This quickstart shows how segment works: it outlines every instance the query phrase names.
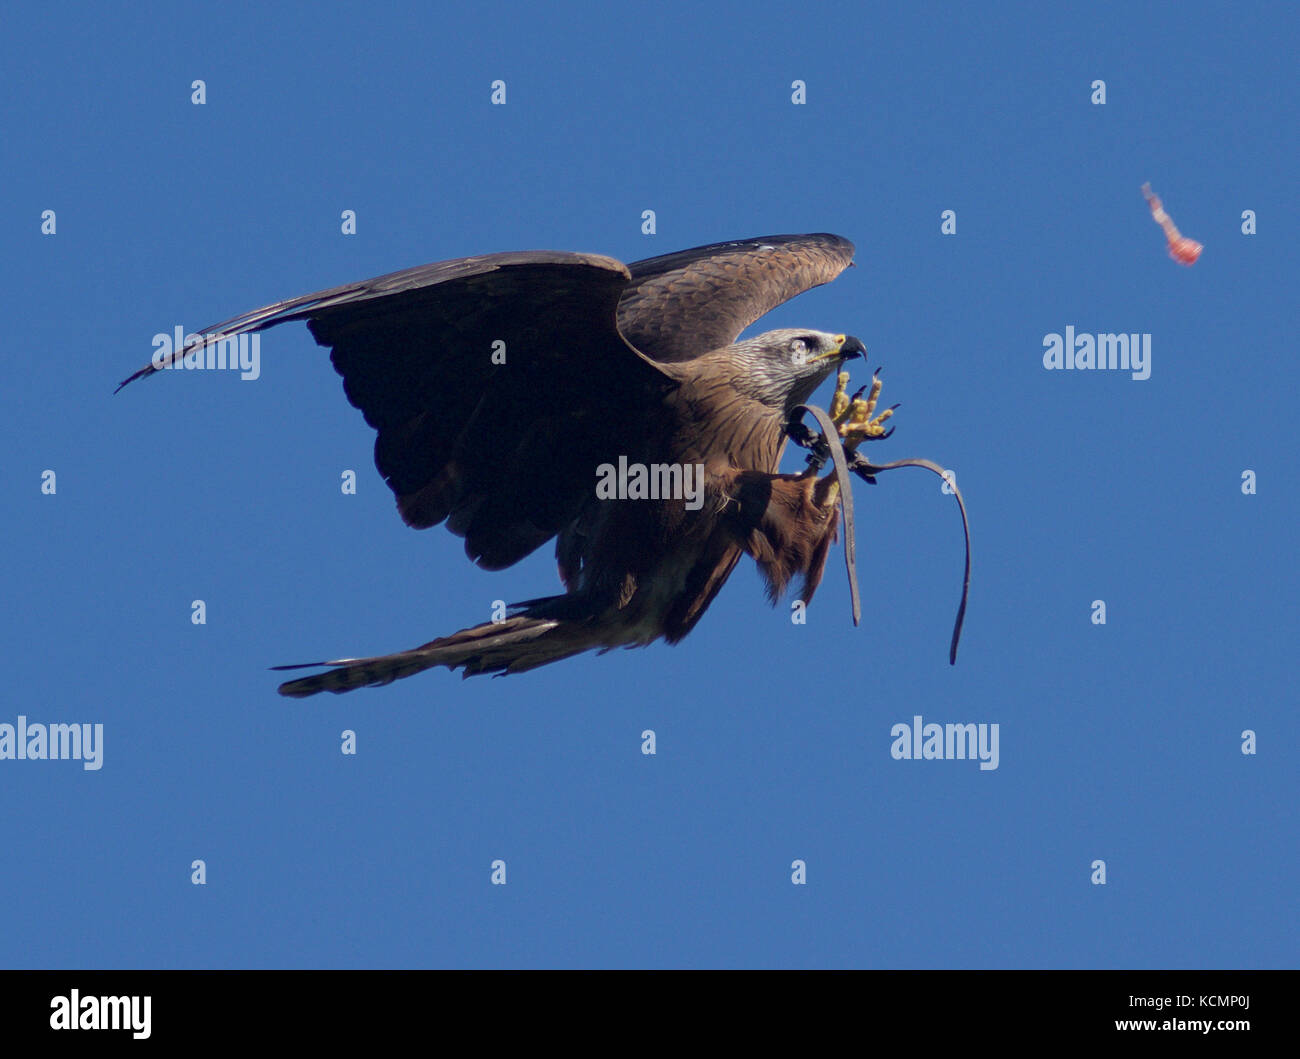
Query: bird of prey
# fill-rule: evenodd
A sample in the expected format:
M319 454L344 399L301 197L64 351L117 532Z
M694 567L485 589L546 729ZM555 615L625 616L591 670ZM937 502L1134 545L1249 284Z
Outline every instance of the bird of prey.
M480 567L506 569L554 537L563 594L516 603L508 615L396 654L313 663L325 671L283 683L278 691L296 697L386 684L435 666L464 669L463 675L521 672L594 649L678 642L694 628L744 553L756 560L773 603L797 577L807 602L822 578L840 499L835 476L778 473L789 417L842 362L866 353L862 341L841 333L785 328L737 342L741 330L784 301L833 279L853 262L854 245L832 234L781 235L714 244L631 263L593 254L541 251L496 253L431 264L269 305L210 328L186 352L290 321L304 320L317 343L328 348L349 400L376 430L375 461L407 525L422 529L445 522ZM696 497L677 487L652 498L598 488L613 467L681 469L661 479L674 485L700 473ZM879 386L847 416L837 390L840 427L848 444L885 433L872 412ZM171 365L154 362L122 384Z

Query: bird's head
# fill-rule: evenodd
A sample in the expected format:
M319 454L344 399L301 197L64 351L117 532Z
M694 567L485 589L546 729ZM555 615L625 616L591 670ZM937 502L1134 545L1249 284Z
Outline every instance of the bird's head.
M809 399L817 386L846 360L866 354L866 348L857 337L800 329L781 329L767 332L728 347L736 368L735 387L785 415Z

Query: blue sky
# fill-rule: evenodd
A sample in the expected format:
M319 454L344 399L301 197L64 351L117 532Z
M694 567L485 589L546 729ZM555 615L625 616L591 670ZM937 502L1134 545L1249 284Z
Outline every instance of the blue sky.
M341 8L56 5L6 15L3 39L3 280L9 368L2 405L7 678L1 721L103 723L103 765L0 760L0 965L27 967L733 966L1040 967L1272 967L1297 965L1296 498L1295 14L1285 5L967 5L927 9L751 3L730 5L424 5ZM864 623L854 629L838 553L804 627L767 605L748 559L681 645L582 657L519 677L464 680L441 669L380 690L294 701L276 696L271 664L402 649L485 619L493 601L548 595L557 585L549 547L504 573L476 570L447 531L406 529L371 461L373 436L302 324L263 335L260 379L172 372L111 394L175 324L193 330L274 300L430 261L513 248L579 249L631 260L724 239L809 230L837 232L857 243L857 269L773 312L756 327L809 326L861 336L901 412L874 459L927 456L955 470L971 511L976 567L959 664L945 661L962 560L958 513L933 476L903 471L856 490ZM1151 334L1152 375L1044 370L1043 337L1066 330ZM1000 765L893 759L891 727L923 721L999 725ZM1172 263L1138 189L1147 180L1205 254L1192 269ZM339 491L342 470L358 471L358 495ZM357 211L357 235L340 234L342 210ZM489 104L494 79L507 82L506 106Z

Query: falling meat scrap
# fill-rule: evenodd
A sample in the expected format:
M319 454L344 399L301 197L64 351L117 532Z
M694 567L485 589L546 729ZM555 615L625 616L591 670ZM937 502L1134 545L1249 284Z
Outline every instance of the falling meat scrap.
M1151 191L1150 184L1146 182L1141 189L1151 210L1153 218L1161 225L1166 237L1170 256L1180 264L1191 266L1196 262L1203 250L1202 244L1189 238L1182 236L1167 213L1163 209L1160 198Z

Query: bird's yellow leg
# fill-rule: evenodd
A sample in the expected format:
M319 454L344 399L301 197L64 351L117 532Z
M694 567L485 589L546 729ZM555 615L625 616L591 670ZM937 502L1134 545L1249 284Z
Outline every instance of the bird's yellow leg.
M850 408L850 400L847 394L847 387L850 376L848 371L842 371L838 374L836 388L831 399L829 410L830 418L838 425L842 423Z

